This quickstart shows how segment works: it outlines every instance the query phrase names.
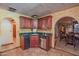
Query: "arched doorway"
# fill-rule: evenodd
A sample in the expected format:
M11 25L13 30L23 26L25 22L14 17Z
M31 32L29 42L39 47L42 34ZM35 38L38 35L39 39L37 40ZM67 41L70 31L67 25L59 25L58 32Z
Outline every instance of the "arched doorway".
M66 26L71 25L72 26L74 21L78 23L73 17L65 16L67 17L63 17L56 22L55 27L55 38L58 38L59 36L59 30L66 31L66 28L65 30L64 26L68 27ZM61 30L61 28L62 28L62 29Z
M76 51L72 44L68 44L66 45L67 42L66 42L66 40L70 40L70 38L67 39L67 37L66 34L68 34L71 35L71 33L74 33L74 27L73 26L74 26L74 21L75 23L78 23L77 20L72 17L67 16L67 17L63 17L56 22L56 24L55 24L55 39L56 39L56 42L55 42L56 44L55 44L55 48L57 48L57 49L61 49L61 50L67 51L67 52L75 53L76 54L77 52L79 52L79 51ZM69 37L69 36L68 36ZM76 52L76 53L75 52Z
M1 21L1 26L0 24L1 28L1 34L0 39L1 37L0 41L1 45L5 45L15 43L16 41L16 23L13 19L9 18L6 18Z

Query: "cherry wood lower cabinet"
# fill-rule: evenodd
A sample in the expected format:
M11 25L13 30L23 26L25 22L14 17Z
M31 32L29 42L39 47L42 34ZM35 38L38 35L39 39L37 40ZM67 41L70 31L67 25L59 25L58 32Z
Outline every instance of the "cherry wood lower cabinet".
M20 47L23 49L25 49L24 44L24 38L22 34L20 37Z
M52 35L50 34L44 33L46 34L42 33L37 33L37 35L35 35L31 33L23 33L25 34L21 34L20 37L20 46L22 49L33 48L41 48L47 51L50 49L52 44L51 45L52 40L51 42L52 38Z
M39 35L30 35L30 48L38 48L39 46Z
M25 33L27 34L21 34L20 37L20 46L22 49L26 49L30 48L30 42L29 37L29 33Z

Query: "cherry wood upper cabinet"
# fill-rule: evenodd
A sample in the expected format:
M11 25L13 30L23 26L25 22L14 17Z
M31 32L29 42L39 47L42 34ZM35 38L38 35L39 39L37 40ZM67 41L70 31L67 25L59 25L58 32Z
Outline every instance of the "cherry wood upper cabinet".
M38 18L38 29L42 29L42 26L43 22L41 17L39 20Z
M20 16L20 28L32 28L32 22L33 24L32 20L33 21L32 19L28 17Z
M47 17L39 18L38 21L38 29L51 29L52 27L52 16L45 16Z
M47 29L51 29L52 27L52 16L48 16L46 17L45 18L45 25Z

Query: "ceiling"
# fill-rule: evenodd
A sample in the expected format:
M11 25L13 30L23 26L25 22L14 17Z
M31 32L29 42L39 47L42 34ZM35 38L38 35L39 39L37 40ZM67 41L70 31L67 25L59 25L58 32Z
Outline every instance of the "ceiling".
M8 11L9 7L15 8L17 13L21 13L25 15L30 16L34 15L43 16L48 14L52 12L52 13L66 9L77 6L79 5L78 3L0 3L0 8L7 9Z

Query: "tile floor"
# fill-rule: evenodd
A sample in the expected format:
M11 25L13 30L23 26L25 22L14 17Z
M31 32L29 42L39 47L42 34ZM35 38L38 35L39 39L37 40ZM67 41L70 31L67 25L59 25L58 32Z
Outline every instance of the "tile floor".
M18 45L16 44L8 44L10 45L1 46L0 51L1 52L2 52L13 49L18 47Z
M74 50L73 46L67 45L66 47L65 44L62 40L60 43L57 39L57 43L55 49L52 48L48 51L46 51L40 48L31 48L24 50L23 50L18 46L16 45L18 44L13 44L5 46L1 46L3 47L0 49L0 56L79 56L79 49L77 49L75 48ZM16 47L17 47L17 48L16 49ZM77 46L77 48L78 48L78 47Z
M21 49L21 48L17 48L15 49L1 53L1 56L75 56L73 54L65 52L61 50L51 48L48 52L39 48L31 48L24 50Z
M79 43L74 49L73 45L66 45L64 40L61 41L57 40L56 45L56 47L55 48L66 51L68 52L79 56Z

